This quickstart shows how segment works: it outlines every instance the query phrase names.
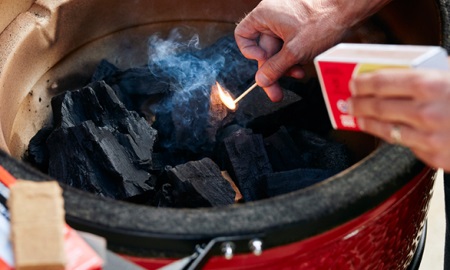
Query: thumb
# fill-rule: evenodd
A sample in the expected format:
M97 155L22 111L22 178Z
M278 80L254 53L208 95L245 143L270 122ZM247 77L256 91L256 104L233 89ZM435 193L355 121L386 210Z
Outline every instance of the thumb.
M269 86L273 84L287 72L290 68L296 64L296 63L291 53L290 57L284 48L282 50L274 55L263 63L261 63L259 68L255 76L255 79L258 85L264 88Z

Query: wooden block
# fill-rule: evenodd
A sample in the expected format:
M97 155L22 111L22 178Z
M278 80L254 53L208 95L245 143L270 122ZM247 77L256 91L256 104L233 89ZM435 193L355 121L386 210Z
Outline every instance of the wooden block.
M221 173L224 179L227 180L235 192L235 202L238 202L242 200L243 198L242 194L241 193L236 185L227 171L221 171Z
M64 237L63 230L65 225L62 192L61 188L56 181L44 182L37 182L18 180L11 188L11 193L8 202L8 206L10 210L11 222L11 238L15 260L15 269L20 270L61 270L65 269L65 265L66 259L64 249Z

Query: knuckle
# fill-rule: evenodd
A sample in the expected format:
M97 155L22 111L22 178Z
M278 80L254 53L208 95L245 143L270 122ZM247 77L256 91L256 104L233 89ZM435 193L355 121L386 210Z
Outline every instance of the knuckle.
M267 61L266 64L267 64L267 68L265 74L269 79L274 80L275 80L282 75L284 71L283 70L282 66L278 63L274 61Z
M298 56L298 51L295 47L288 44L283 48L284 52L286 58L290 60L291 61L296 62L298 62L294 60L296 60Z

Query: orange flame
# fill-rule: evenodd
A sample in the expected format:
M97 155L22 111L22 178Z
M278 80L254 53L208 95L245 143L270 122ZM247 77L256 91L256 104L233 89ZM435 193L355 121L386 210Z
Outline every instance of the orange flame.
M219 96L222 102L225 106L231 110L235 110L236 108L236 104L233 98L230 93L222 88L218 82L216 82L216 85L218 90Z

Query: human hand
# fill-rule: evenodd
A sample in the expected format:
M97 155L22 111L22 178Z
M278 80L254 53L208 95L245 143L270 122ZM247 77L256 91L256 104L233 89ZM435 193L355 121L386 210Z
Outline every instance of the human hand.
M450 171L450 72L434 70L400 69L387 69L359 75L350 82L350 87L352 91L352 97L349 101L350 112L357 118L358 124L362 130L392 143L399 143L411 149L417 157L430 166Z
M301 65L310 62L318 54L340 41L348 29L382 7L388 0L361 0L357 1L339 0L264 0L239 23L235 30L235 36L237 44L245 57L257 60L259 69L255 77L257 84L264 88L271 101L280 101L283 96L281 89L277 82L280 77L286 75L301 79L304 75Z

